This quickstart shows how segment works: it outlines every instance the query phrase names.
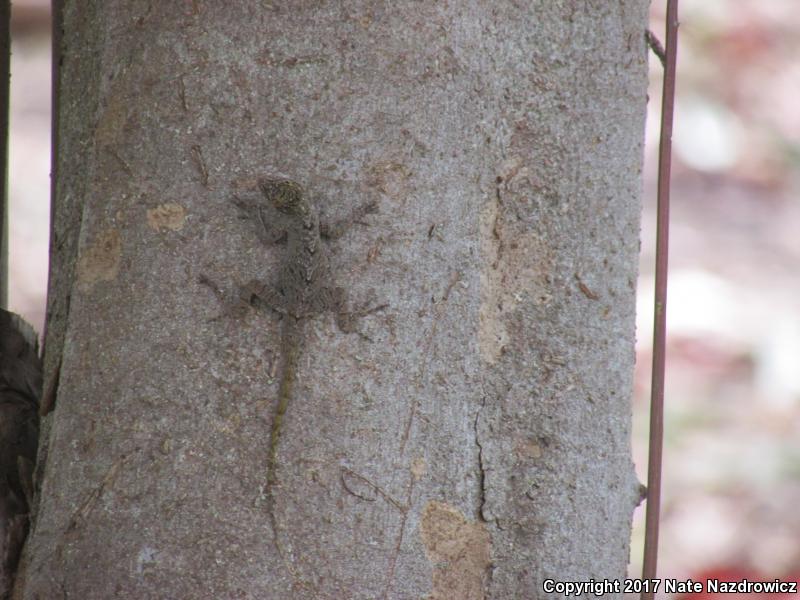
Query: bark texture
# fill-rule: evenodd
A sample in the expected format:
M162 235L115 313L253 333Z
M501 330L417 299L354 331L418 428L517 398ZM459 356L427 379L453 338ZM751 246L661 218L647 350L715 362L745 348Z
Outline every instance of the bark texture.
M500 599L545 598L541 581L624 577L631 515L638 498L629 445L640 183L645 97L645 2L462 1L126 2L68 2L64 9L60 140L46 362L49 381L62 362L55 409L48 421L41 498L25 558L24 598L145 598ZM330 314L309 321L293 400L284 419L274 489L277 533L271 529L263 500L269 435L278 383L280 321L275 314L252 311L241 320L220 316L223 307L198 278L203 273L231 290L238 284L275 275L283 250L265 247L229 202L234 194L249 194L258 175L287 177L303 184L327 218L338 219L371 199L379 208L331 246L334 274L355 307L387 302L390 308L360 320L361 335L339 333Z

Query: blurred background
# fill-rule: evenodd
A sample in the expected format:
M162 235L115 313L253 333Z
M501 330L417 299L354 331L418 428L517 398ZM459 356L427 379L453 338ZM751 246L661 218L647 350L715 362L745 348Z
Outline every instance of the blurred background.
M665 437L664 489L659 566L660 577L696 578L709 569L722 569L757 579L792 578L800 575L800 227L800 59L800 13L796 0L681 0L673 167ZM12 70L10 159L10 306L41 331L44 323L48 248L50 132L50 42L49 1L19 0L12 7ZM650 55L651 79L647 133L644 207L638 307L633 451L640 479L645 482L652 322L656 168L662 70L659 62ZM644 513L642 506L636 512L629 575L640 576ZM664 1L654 0L650 28L663 40Z
M723 570L751 579L795 578L800 576L800 193L800 10L795 0L681 0L672 183L664 466L659 565L660 577L697 578L708 569ZM640 479L646 481L649 386L651 353L655 224L655 188L662 68L651 54L644 202L637 324L637 364L634 401L634 457ZM629 574L639 577L643 543L644 507L637 510ZM665 0L653 0L650 27L663 41Z

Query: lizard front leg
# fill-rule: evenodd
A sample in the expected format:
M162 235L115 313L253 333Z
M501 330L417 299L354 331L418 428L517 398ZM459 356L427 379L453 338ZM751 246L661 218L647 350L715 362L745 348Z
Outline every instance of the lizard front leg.
M239 210L241 219L254 221L257 225L256 230L256 235L261 243L268 246L285 243L287 239L287 233L286 229L277 227L266 218L264 208L260 202L235 196L231 201Z
M365 224L362 220L366 215L378 212L378 206L377 202L373 200L360 205L352 211L350 215L346 218L331 222L321 219L319 230L322 237L329 240L336 240L342 237L353 224Z
M261 306L275 311L283 315L289 315L291 312L289 303L283 293L277 288L256 279L251 279L247 284L240 286L239 293L239 302L247 306Z

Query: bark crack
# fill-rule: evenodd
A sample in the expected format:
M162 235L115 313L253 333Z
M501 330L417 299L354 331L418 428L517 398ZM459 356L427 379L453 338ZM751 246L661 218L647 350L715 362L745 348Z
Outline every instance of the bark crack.
M484 394L481 406L476 413L473 425L475 443L477 450L478 484L478 502L477 515L480 520L484 522L488 521L485 514L486 498L486 470L484 460L484 455L483 445L480 440L479 423L480 418L486 406L486 395Z

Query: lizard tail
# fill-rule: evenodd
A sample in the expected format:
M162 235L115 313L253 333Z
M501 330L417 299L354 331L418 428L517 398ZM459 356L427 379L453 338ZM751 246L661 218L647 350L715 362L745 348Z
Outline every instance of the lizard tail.
M283 420L293 393L294 385L297 379L297 368L299 360L300 350L297 321L289 315L285 315L281 343L284 362L279 388L278 401L272 425L269 444L267 464L266 491L267 510L273 533L276 550L297 583L298 576L293 567L287 560L281 545L277 519L275 512L275 487L277 483L277 458Z
M266 495L271 523L276 540L278 536L277 525L274 510L274 489L277 482L277 459L283 420L293 393L294 385L297 379L297 368L299 360L300 349L297 332L298 323L290 316L286 314L282 334L281 345L284 359L284 363L279 387L278 400L271 429L267 462Z
M270 438L268 462L267 486L271 496L273 486L276 482L276 473L277 455L283 420L292 396L294 385L297 378L297 370L299 355L299 347L295 333L296 323L286 322L283 329L281 346L282 345L284 355L284 363L280 382L277 405L272 425ZM293 319L287 315L284 319Z

